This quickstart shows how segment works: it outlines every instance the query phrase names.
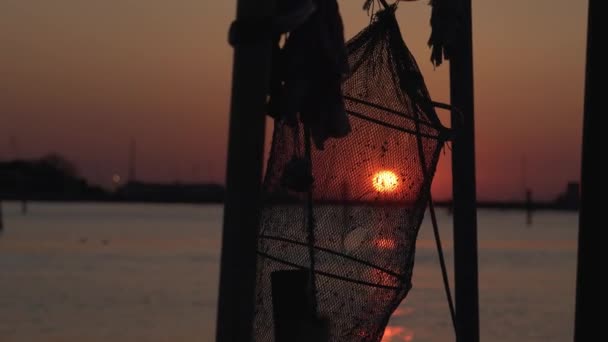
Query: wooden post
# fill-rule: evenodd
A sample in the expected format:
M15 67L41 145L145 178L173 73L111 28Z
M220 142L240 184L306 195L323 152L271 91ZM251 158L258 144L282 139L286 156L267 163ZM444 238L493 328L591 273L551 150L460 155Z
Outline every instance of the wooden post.
M452 106L459 109L460 113L452 112L451 118L451 124L456 133L452 151L453 200L454 244L456 319L456 342L479 342L478 270L477 239L476 194L474 123L474 101L471 10L471 0L451 0L456 2L456 7L460 9L462 30L457 31L461 35L455 38L453 51L450 60L450 89Z
M604 208L599 208L604 204L597 198L603 198L605 188L601 185L606 173L605 163L601 161L603 154L593 154L593 148L601 150L602 146L600 140L605 135L603 126L600 122L601 111L602 87L598 85L604 76L600 73L601 64L599 47L602 42L601 35L602 29L596 25L604 22L592 17L600 15L598 1L589 0L588 19L585 94L582 143L582 155L578 249L577 279L576 292L574 341L594 341L602 332L603 326L597 324L598 318L597 314L605 311L603 285L593 281L593 277L598 277L598 261L594 256L600 254L605 249L602 229L597 229L604 225L598 223L604 220ZM595 40L593 35L595 28Z
M260 216L260 193L263 159L266 100L270 77L272 41L270 36L251 42L243 42L235 47L234 57L231 106L228 149L226 193L221 258L220 282L217 321L216 340L220 342L243 342L252 341L253 322L255 301L257 232ZM237 0L237 20L261 20L271 17L274 11L275 0Z

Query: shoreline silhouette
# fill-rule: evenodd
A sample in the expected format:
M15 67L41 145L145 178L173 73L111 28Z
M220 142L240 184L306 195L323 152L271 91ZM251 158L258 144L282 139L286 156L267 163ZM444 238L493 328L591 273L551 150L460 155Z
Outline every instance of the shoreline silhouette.
M17 160L0 162L0 200L38 202L114 202L137 203L182 203L223 204L225 197L225 186L217 183L183 183L179 182L161 183L130 181L112 190L89 184L87 180L77 175L75 169L71 163L57 155L50 155L37 160ZM489 200L477 201L477 208L512 210L549 210L576 211L579 207L579 184L573 182L567 184L566 190L554 200L536 201L530 199L514 200ZM348 202L338 199L324 201L328 204L374 204L370 201ZM453 205L451 199L435 201L436 206L449 208ZM276 200L291 203L298 200L287 196Z

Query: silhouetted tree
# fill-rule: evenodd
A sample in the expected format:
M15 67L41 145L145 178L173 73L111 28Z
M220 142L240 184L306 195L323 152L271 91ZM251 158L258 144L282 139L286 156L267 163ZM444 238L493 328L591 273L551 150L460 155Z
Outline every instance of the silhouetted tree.
M41 163L45 163L49 165L62 173L67 176L72 177L78 177L78 172L76 166L71 162L64 157L56 153L50 153L41 158L40 161Z

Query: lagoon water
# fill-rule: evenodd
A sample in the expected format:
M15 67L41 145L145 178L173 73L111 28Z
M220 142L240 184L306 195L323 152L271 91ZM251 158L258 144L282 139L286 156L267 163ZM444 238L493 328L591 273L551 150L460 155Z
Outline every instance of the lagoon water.
M222 205L105 204L95 203L30 203L28 215L22 216L18 202L3 203L5 228L0 237L0 342L24 341L107 342L214 341L222 218ZM572 341L573 330L578 216L574 213L547 211L535 213L532 225L526 225L525 213L518 211L479 210L478 214L479 228L479 264L481 340L496 342L551 341ZM426 216L418 240L412 290L391 319L383 341L452 341L454 337L430 223ZM439 208L438 217L450 274L452 270L451 216Z

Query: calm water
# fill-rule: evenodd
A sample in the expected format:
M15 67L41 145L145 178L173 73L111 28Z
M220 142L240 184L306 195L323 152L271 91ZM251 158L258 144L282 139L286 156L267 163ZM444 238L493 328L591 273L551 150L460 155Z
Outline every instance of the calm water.
M213 341L218 281L222 212L222 206L106 204L65 204L31 203L28 216L21 216L17 203L4 203L5 232L0 236L0 341L69 341ZM535 214L532 226L526 226L524 214L520 212L480 210L479 214L481 338L485 341L572 341L573 328L576 257L577 215L573 213L543 212ZM385 335L385 341L453 341L453 333L428 217L420 232L413 281L414 287L392 319ZM451 239L451 218L440 208L439 219L448 265L452 266Z

